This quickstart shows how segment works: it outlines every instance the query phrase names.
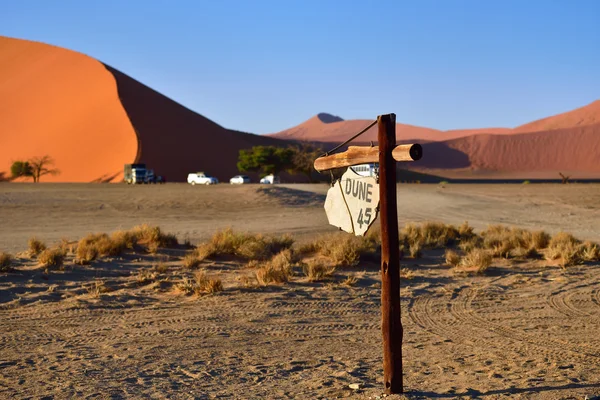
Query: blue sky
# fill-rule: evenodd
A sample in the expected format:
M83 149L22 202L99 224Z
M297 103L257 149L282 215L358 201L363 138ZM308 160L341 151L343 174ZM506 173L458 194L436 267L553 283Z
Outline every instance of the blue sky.
M512 126L579 107L600 98L600 0L417 0L411 1L293 0L109 0L63 1L0 0L0 35L40 41L76 50L97 58L226 127L257 133L272 133L295 125L322 111L348 118L373 118L382 113L395 112L400 122L442 129Z

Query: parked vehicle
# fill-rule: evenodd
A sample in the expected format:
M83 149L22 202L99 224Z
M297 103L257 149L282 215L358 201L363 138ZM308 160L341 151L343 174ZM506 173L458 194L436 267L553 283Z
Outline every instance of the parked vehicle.
M194 185L198 184L209 185L216 184L218 183L218 179L207 175L203 172L195 172L197 173L192 173L188 174L187 180L189 184Z
M236 175L230 179L230 184L246 184L251 182L249 177L244 175Z
M145 164L137 163L139 164L124 164L124 181L129 184L143 184L158 183L163 183L164 181L163 177L159 176L156 176L153 169L148 169Z
M145 164L124 164L124 181L129 184L139 184L146 183L146 178L147 172Z
M377 176L379 171L379 164L377 163L368 163L366 164L361 164L350 167L354 172L360 175L369 177L370 176Z
M280 178L271 174L272 175L268 175L262 178L260 181L261 184L279 184L280 182Z

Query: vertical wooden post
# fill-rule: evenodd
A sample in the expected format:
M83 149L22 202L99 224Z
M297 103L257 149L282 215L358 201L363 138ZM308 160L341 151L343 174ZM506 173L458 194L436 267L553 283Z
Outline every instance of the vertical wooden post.
M381 296L384 380L385 390L387 394L403 393L402 358L402 345L403 329L401 323L400 290L399 241L397 210L396 183L396 162L392 155L396 142L395 132L396 118L395 114L378 115L379 170L381 233L381 273L382 287Z

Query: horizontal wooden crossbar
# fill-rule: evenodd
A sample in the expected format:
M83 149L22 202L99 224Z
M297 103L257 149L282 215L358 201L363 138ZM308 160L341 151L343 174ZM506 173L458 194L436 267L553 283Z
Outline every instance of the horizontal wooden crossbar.
M341 168L368 163L379 163L379 146L350 146L347 151L327 156L320 157L314 161L314 168L320 172L337 168ZM405 144L396 146L392 151L392 155L395 160L399 162L416 161L422 158L423 152L421 144Z

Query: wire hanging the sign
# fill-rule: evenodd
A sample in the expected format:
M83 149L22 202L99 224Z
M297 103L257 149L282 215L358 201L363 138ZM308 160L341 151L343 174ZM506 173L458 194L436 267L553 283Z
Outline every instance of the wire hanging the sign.
M342 143L336 146L332 149L323 153L320 157L326 156L330 155L355 139L366 132L376 124L377 124L377 120L376 120L371 123L365 128ZM335 181L334 175L332 170L329 170L329 172L331 180L331 186L333 186ZM372 147L372 143L371 141L371 145Z
M334 152L363 134L376 124L377 124L377 120L375 120L365 128L358 133L356 134L337 146L321 155L320 157L327 156L334 153Z

